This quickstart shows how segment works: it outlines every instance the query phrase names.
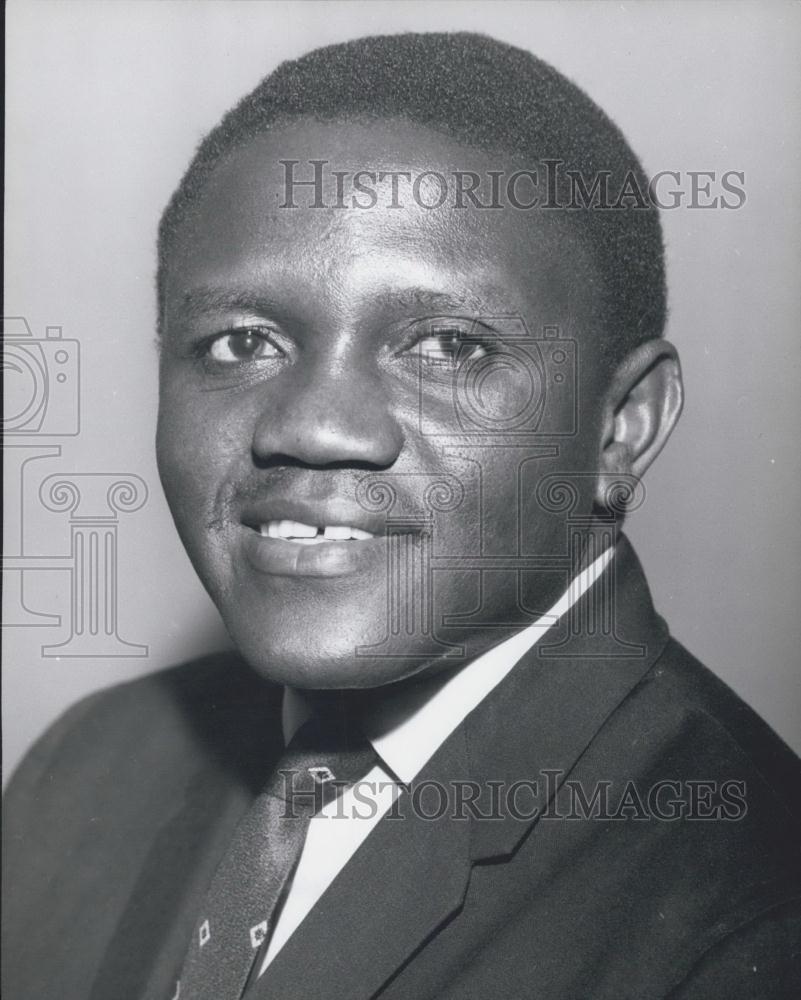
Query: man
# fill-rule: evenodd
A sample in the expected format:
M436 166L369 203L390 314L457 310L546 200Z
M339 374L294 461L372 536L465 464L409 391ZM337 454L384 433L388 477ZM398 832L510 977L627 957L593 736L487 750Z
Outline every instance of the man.
M639 480L666 442L682 406L677 352L661 337L666 312L660 224L640 165L616 128L581 91L529 54L476 35L412 35L366 39L321 50L278 68L204 140L163 217L159 237L160 410L157 448L161 476L180 536L243 657L216 656L96 695L71 710L33 749L8 791L4 997L17 998L454 998L793 997L801 981L798 762L774 734L667 634L619 522L643 498Z

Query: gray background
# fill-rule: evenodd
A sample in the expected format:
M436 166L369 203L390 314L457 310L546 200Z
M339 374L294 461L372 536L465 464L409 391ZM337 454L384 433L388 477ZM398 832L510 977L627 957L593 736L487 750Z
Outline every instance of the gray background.
M646 566L657 604L676 636L741 694L796 748L801 749L799 654L801 579L801 393L799 379L801 185L797 180L801 146L801 8L784 4L440 3L18 2L8 7L6 315L25 315L37 336L54 323L82 343L82 432L64 441L61 458L40 462L39 477L54 472L126 472L140 475L151 489L145 508L119 518L119 635L149 647L147 658L44 659L40 646L63 638L63 629L4 629L3 743L6 772L52 719L84 693L226 644L224 633L181 548L159 489L152 449L156 408L153 279L157 217L201 136L231 104L280 61L318 45L372 32L459 29L480 30L530 49L573 78L619 123L652 174L659 170L745 170L747 203L738 211L680 209L665 213L671 308L668 335L682 351L688 402L678 431L646 481L648 500L627 528ZM41 509L34 490L19 497L19 483L8 482L9 511L25 506L31 551L52 554L69 551L69 526L64 516ZM41 573L28 583L26 597L37 610L66 615L70 607L65 573Z

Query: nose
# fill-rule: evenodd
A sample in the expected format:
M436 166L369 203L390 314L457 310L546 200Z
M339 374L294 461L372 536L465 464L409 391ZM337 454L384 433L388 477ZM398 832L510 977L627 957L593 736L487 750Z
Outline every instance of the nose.
M254 456L259 462L284 455L309 466L325 466L338 463L388 468L397 459L404 442L403 430L392 412L390 395L377 372L354 371L331 371L330 366L320 365L310 369L299 364L267 384L254 431L252 446Z

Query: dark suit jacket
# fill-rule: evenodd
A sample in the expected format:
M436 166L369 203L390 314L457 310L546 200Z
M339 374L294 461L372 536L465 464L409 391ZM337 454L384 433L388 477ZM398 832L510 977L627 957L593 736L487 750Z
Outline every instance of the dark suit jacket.
M494 819L450 807L441 819L425 819L405 795L400 817L385 816L248 995L251 1000L395 1000L523 998L542 1000L728 1000L801 997L799 762L763 722L669 636L654 612L637 559L625 542L600 586L617 597L615 642L590 634L549 633L446 741L418 778L452 789L456 780L504 790L522 780L537 780L539 817L533 816L533 786L519 786L515 801L500 794ZM75 707L36 744L12 781L6 803L4 1000L169 1000L208 880L239 818L281 753L280 692L254 677L235 657L222 654L96 694ZM608 807L587 819L565 793L580 786L592 814L592 793L607 787ZM683 800L695 818L668 819L670 798ZM431 816L439 802L419 796L416 803ZM562 783L544 816L556 775ZM661 796L649 803L649 792L663 781Z

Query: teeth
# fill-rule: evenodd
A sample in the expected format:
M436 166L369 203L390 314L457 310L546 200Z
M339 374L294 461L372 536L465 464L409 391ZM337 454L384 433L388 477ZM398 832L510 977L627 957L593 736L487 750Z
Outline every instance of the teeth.
M323 536L327 540L349 540L351 536L351 529L347 526L325 526Z
M314 538L318 532L316 526L310 525L295 521L289 520L282 520L278 522L278 536L285 538Z
M290 520L281 520L279 521L271 521L260 526L260 533L269 537L276 538L314 538L317 534L317 530L316 526L308 525L303 523Z
M261 525L259 529L262 536L273 538L280 538L302 544L318 544L328 541L357 540L363 541L374 537L370 532L354 527L343 525L328 525L321 528L301 522L286 520L271 521Z

